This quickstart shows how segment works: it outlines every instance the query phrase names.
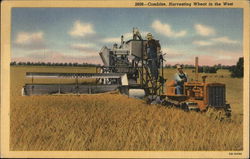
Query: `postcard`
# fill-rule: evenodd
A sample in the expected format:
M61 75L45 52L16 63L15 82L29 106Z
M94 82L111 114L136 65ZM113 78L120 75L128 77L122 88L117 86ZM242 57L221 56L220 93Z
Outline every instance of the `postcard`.
M203 0L191 1L172 0L146 1L141 0L133 1L113 1L109 0L79 1L2 1L1 6L1 157L8 158L59 158L243 158L249 158L249 20L249 1L216 1L207 1Z

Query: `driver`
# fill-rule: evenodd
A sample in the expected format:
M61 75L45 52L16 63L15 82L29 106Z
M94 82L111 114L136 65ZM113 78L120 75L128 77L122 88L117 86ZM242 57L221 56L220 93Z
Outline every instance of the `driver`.
M187 73L183 72L183 67L181 65L177 65L177 72L174 77L175 82L176 94L181 95L179 94L183 94L183 91L184 83L188 81L188 77Z

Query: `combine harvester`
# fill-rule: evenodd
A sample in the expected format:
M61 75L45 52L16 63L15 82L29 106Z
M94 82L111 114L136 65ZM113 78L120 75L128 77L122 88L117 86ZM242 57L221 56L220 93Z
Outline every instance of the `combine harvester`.
M164 91L163 88L164 83L163 72L163 59L159 59L160 65L161 75L158 81L153 80L150 73L144 49L146 44L146 40L143 40L138 30L134 28L133 33L133 39L125 42L122 35L121 38L121 45L114 44L112 49L108 48L105 46L102 48L99 54L102 60L104 65L96 69L96 73L51 73L27 72L25 77L33 79L30 84L26 84L23 88L23 95L31 95L54 94L68 94L66 93L83 94L102 93L111 91L119 89L121 93L129 95L138 94L138 93L143 96L154 95L160 96ZM74 78L76 83L68 84L36 84L32 81L37 78ZM96 83L91 85L89 84L80 84L78 79L92 79L96 79Z
M144 40L140 34L138 29L133 28L133 38L125 42L122 35L121 38L121 45L114 44L112 49L104 46L99 53L104 65L96 69L96 73L50 73L28 72L26 73L26 77L32 79L32 83L27 84L23 87L22 94L25 95L62 94L91 94L108 92L118 90L123 94L125 94L131 97L138 97L146 99L148 103L156 103L168 106L173 106L188 110L205 111L216 110L220 116L224 116L229 117L231 114L230 105L226 103L226 91L225 84L217 83L206 83L206 76L202 76L203 82L198 81L198 58L196 58L195 81L185 82L184 87L183 95L177 95L173 81L166 82L164 78L163 65L163 61L164 61L162 52L159 49L158 56L158 78L156 79L152 77L150 70L145 47L148 40ZM75 83L65 84L36 84L33 82L35 78L75 78ZM92 84L83 84L78 82L79 79L96 79L96 82Z

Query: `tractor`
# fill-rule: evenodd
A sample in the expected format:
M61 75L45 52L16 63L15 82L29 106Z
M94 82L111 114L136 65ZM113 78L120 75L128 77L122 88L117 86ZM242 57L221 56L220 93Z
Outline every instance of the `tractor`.
M176 91L175 82L173 81L166 82L166 90L164 94L165 96L165 102L164 100L165 105L173 105L177 107L181 108L185 110L192 110L204 112L207 112L211 114L214 114L216 118L221 118L219 119L230 117L231 115L231 111L230 104L226 104L226 88L225 84L219 83L207 83L206 80L207 76L202 76L202 81L198 81L198 57L196 57L195 70L195 80L190 81L184 83L183 92L183 94L176 94Z

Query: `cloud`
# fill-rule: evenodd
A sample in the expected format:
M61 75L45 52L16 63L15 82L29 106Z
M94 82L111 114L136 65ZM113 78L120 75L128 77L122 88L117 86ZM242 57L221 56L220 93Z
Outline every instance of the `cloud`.
M184 30L177 32L173 31L170 25L166 23L165 24L158 20L155 20L152 24L152 29L153 27L154 31L158 33L168 37L172 37L176 38L185 36L187 33L188 32Z
M128 33L121 34L120 36L114 37L107 37L102 39L101 41L105 43L116 43L120 44L121 41L121 35L123 35L124 41L125 41L129 40L133 38L133 33L131 32L126 32ZM140 31L140 33L143 39L145 39L146 36L148 32L144 31Z
M101 41L105 43L120 43L121 41L121 36L122 34L123 35L124 42L125 41L133 38L133 33L131 32L130 34L129 32L127 33L121 34L120 36L114 37L107 37L102 39Z
M163 53L165 53L167 54L163 57L167 60L166 64L172 64L170 65L181 64L189 64L193 62L192 56L193 56L191 53L184 49L171 48L164 46L163 45L162 49L161 49Z
M72 44L71 43L70 48L80 51L91 51L98 46L94 45L96 44L90 43L75 43L77 44Z
M205 46L218 45L219 43L224 44L239 44L240 42L235 40L231 40L231 39L225 36L226 37L223 37L213 38L206 41L204 40L197 41L193 41L193 44L200 46Z
M239 57L243 56L243 53L241 49L235 49L235 50L228 48L228 46L224 48L220 47L213 46L211 47L199 48L192 51L196 52L196 56L199 56L200 60L200 62L199 63L203 65L213 65L217 64L230 65L235 65ZM227 48L229 49L224 49Z
M225 36L226 37L222 37L216 38L211 39L212 41L226 44L236 44L240 42L238 41L229 39L229 38Z
M210 36L215 35L216 32L215 31L212 27L207 26L200 24L195 24L194 27L197 33L198 34L202 36Z
M44 49L46 47L45 44L44 37L44 33L41 31L37 31L39 32L28 33L30 32L20 32L18 33L14 42L15 46L19 48L26 49Z
M219 49L214 49L214 47L206 47L209 49L197 50L182 48L172 48L164 46L162 48L163 53L167 53L165 57L167 60L167 64L175 65L176 64L194 64L195 62L195 57L198 56L199 58L199 64L202 65L208 65L212 66L216 64L231 65L235 65L239 57L243 56L242 51L238 50L238 51L227 50Z
M120 43L121 42L121 38L117 37L110 37L102 39L102 42L109 43Z
M43 41L43 32L40 31L40 32L31 33L23 32L18 33L17 37L15 41L16 44L29 44L36 41Z
M210 41L193 41L193 44L201 46L209 46L214 44Z
M86 63L84 62L96 64L101 64L101 59L100 59L98 54L87 54L89 55L84 54L76 56L75 56L71 53L48 50L44 53L45 52L40 52L38 51L32 52L25 56L16 57L12 57L11 61L22 62L44 62L65 63L76 63L74 62L81 63Z
M207 65L212 66L217 64L228 65L235 65L237 62L239 57L241 57L240 54L232 54L229 52L221 53L220 51L219 53L210 55L203 55L199 57L199 64L202 65Z
M85 37L87 35L95 34L94 28L93 28L92 24L79 21L78 19L77 22L76 20L72 28L68 33L73 37Z

